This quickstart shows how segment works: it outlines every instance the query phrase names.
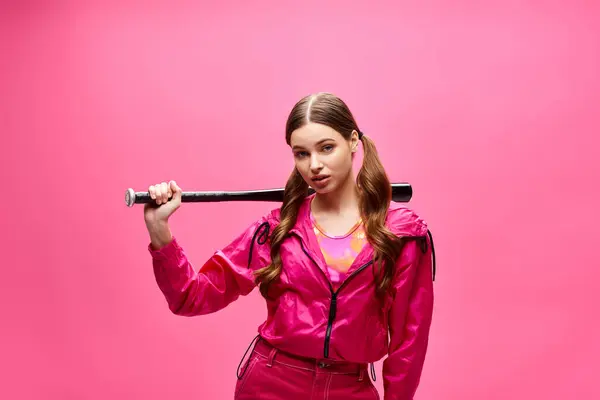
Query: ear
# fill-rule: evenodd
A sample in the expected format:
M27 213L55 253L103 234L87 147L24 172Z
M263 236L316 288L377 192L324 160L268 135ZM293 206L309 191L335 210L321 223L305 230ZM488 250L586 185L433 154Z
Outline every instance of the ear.
M353 130L351 134L350 143L351 152L354 153L357 151L359 143L360 142L358 132L355 130Z

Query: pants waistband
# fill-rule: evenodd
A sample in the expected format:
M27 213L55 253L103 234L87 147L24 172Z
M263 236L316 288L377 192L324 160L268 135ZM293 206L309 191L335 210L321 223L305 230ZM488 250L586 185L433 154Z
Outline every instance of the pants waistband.
M267 366L271 366L275 363L279 363L291 367L307 370L325 372L338 374L355 375L359 376L359 380L362 380L368 367L367 363L355 363L322 359L308 358L295 355L282 351L273 346L263 339L259 338L253 351L267 360Z

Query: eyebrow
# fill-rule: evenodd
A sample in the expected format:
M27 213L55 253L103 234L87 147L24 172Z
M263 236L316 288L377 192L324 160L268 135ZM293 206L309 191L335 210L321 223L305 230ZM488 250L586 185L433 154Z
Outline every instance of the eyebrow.
M327 141L334 141L334 139L332 138L326 138L321 140L315 144L316 146L321 144ZM292 150L301 149L304 147L296 145L292 147Z

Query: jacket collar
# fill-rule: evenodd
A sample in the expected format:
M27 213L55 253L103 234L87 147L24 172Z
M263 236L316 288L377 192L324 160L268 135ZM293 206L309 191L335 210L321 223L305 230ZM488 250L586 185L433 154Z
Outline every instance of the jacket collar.
M299 209L296 224L290 231L291 234L295 234L299 236L305 248L322 269L326 266L326 262L324 258L316 237L310 216L310 210L311 202L315 195L314 193L305 198ZM348 273L363 264L371 261L374 253L373 248L370 243L366 242L362 250L356 258L353 264L348 271Z
M421 217L405 205L391 202L389 206L386 221L386 227L397 236L419 238L425 239L428 235L431 242L433 258L433 274L435 279L436 262L433 247L433 239L426 223ZM317 240L310 218L310 204L315 195L314 193L306 197L300 207L296 223L294 227L290 230L290 234L294 234L299 237L305 250L325 273L327 265ZM374 250L371 244L367 242L348 271L349 274L366 263L373 260Z

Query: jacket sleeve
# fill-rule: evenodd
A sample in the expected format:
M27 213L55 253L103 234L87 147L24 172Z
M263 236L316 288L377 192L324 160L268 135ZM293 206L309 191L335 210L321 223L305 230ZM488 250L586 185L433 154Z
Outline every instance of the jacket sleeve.
M152 257L153 270L157 284L164 295L171 311L175 314L185 316L203 315L219 311L237 299L240 295L244 296L250 293L255 287L253 271L270 264L270 252L267 240L271 228L266 215L248 227L230 243L220 250L216 251L196 272L181 245L175 236L170 243L155 251L150 243L148 249Z
M389 353L383 364L384 400L412 400L419 384L428 344L428 338L432 319L433 307L433 282L432 257L433 247L429 237L425 236L422 240L407 242L398 263L400 273L394 280L392 303L389 310L388 320L390 336Z

